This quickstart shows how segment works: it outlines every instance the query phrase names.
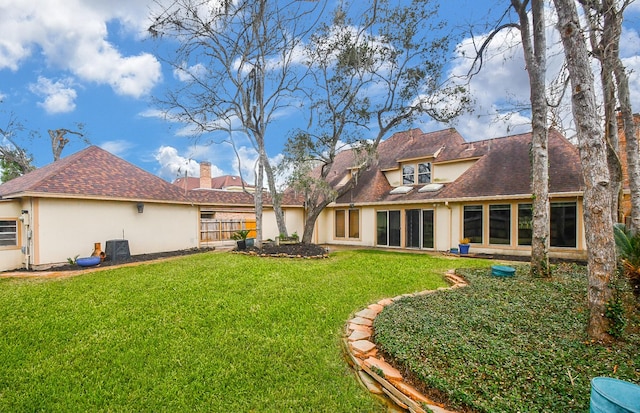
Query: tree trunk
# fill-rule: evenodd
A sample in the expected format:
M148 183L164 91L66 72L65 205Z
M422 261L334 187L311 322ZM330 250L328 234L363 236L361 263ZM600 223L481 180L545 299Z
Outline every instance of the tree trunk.
M279 233L288 236L288 233L281 204L281 197L276 185L274 173L263 147L261 149L261 155L263 159L264 170L267 177L267 182L272 201L275 216Z
M305 216L304 229L302 240L302 243L311 243L313 234L315 227L315 223L318 217L323 210L326 205L317 205L306 211L307 215Z
M594 89L594 81L585 40L582 34L578 15L574 0L553 0L558 14L558 26L565 52L572 90L572 108L577 129L578 145L586 188L584 196L584 217L588 259L588 304L590 313L587 333L593 340L610 341L611 337L608 333L610 323L605 315L607 302L613 297L610 282L616 267L615 245L613 236L611 212L610 181L606 155L606 146L599 120Z
M636 131L637 126L634 121L631 105L628 77L624 66L619 56L619 46L622 28L622 11L618 9L615 0L603 0L602 10L604 14L603 18L604 24L603 32L605 37L603 42L608 52L607 59L607 72L610 78L613 71L617 92L618 102L623 123L623 129L626 142L627 168L631 198L631 232L636 233L640 228L640 170L639 149ZM613 132L618 142L618 126L617 117L614 112L611 120ZM620 173L622 182L622 171Z
M589 18L590 27L589 34L589 39L591 43L592 54L600 61L601 69L601 81L603 93L605 120L605 139L607 143L607 155L611 184L610 192L612 207L612 222L617 222L621 219L622 176L622 167L619 155L620 151L617 129L616 108L617 104L613 79L613 62L617 53L617 46L619 42L619 30L613 25L606 23L608 19L602 15L602 9L613 6L613 0L602 0L602 4L598 2L581 2L585 13ZM604 19L605 23L601 24Z
M256 172L256 186L254 194L255 207L256 223L256 236L255 245L257 248L261 248L263 237L263 228L262 224L263 220L263 193L262 189L263 185L263 169L262 160L259 156L258 162L258 166Z
M611 63L617 89L618 100L623 126L623 130L626 142L627 168L631 198L631 231L636 234L640 229L640 151L637 136L637 126L634 121L630 98L629 83L626 70L619 56L619 42L621 34L622 14L616 8L613 0L606 0L605 14L604 18L605 30L612 32L611 46L612 51ZM616 118L616 139L617 137L617 116Z
M544 7L544 0L532 0L533 32L530 29L526 5L517 0L512 0L512 4L519 16L520 28L524 54L530 83L530 94L532 113L532 181L533 203L533 223L531 269L532 275L540 277L549 277L549 259L548 255L550 227L549 212L549 179L548 140L546 86L546 45Z

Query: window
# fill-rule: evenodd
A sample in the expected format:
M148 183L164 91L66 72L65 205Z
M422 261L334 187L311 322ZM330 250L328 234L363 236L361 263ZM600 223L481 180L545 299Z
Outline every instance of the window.
M555 247L577 247L577 206L575 202L559 202L555 203L551 203L550 214L550 246Z
M413 165L407 165L402 168L403 174L403 185L409 185L414 184L414 172L415 170Z
M13 246L18 246L17 220L0 220L0 247Z
M400 246L400 213L399 209L394 211L377 211L377 245L396 246Z
M483 233L483 209L482 205L470 205L464 207L463 226L463 238L469 238L472 243L482 243Z
M345 210L336 210L335 213L335 237L338 238L344 238L345 236Z
M421 184L426 184L431 182L431 163L419 163L418 166L418 183Z
M433 229L433 210L426 210L413 209L405 211L405 246L408 248L434 248Z
M518 204L518 245L532 245L532 221L533 217L532 208L532 204Z
M509 245L511 242L510 234L511 228L511 206L508 204L504 204L500 205L489 205L489 244L496 244Z
M359 238L359 210L349 210L349 238Z
M349 238L359 238L359 210L355 209L349 210L335 210L335 238L343 238L347 237L347 233Z
M416 165L413 164L409 165L405 165L402 167L403 179L403 185L423 184L427 184L431 182L431 163L427 162L428 163L417 163L417 182L416 179Z

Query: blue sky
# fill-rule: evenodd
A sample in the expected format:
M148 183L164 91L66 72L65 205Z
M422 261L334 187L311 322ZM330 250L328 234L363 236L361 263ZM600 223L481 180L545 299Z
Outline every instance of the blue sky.
M0 0L0 128L5 128L11 114L26 128L15 137L34 157L36 167L44 166L53 160L47 130L65 128L76 130L78 123L84 123L86 136L90 141L146 170L171 181L186 170L192 176L197 175L199 161L211 161L214 175L238 173L234 154L227 145L199 146L187 135L188 125L167 122L159 116L152 102L153 96L162 96L166 90L178 81L168 66L160 61L173 45L148 38L149 12L156 4L149 0ZM527 102L528 82L521 51L512 46L518 37L506 33L497 40L482 73L473 80L474 111L458 119L454 125L467 140L490 138L529 130L528 119L521 114L509 112L513 101ZM510 1L487 0L441 1L441 15L448 21L450 29L469 33L471 25L476 36L486 34L482 27L490 16L501 15ZM640 2L636 2L629 11L624 29L621 56L631 73L633 108L640 112ZM269 131L276 139L268 139L268 155L276 160L282 149L283 138L299 116L294 113L271 126ZM448 74L466 73L468 61L452 53ZM402 128L416 127L429 131L448 127L425 118ZM70 135L71 142L64 150L63 157L85 148L85 143ZM248 161L254 157L249 143L240 141L240 157ZM468 37L458 45L458 50L472 51L472 39ZM40 137L30 140L28 131L35 131ZM551 65L560 65L559 61L550 58ZM252 162L243 162L246 170Z

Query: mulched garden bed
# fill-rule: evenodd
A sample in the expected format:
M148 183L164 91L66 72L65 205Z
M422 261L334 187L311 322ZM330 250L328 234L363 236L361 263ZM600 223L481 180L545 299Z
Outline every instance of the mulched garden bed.
M304 258L328 258L328 251L323 247L316 244L304 243L296 243L294 244L272 245L266 244L261 247L263 248L251 247L243 251L238 251L236 252L252 255L275 257Z
M11 272L36 273L40 271L76 271L84 269L96 268L100 268L131 263L151 261L164 258L183 256L213 251L216 249L214 248L194 248L182 250L134 255L127 259L120 259L116 261L109 260L108 258L103 261L98 265L90 267L82 267L75 264L66 264L46 269L38 270L31 269L27 270L23 269Z

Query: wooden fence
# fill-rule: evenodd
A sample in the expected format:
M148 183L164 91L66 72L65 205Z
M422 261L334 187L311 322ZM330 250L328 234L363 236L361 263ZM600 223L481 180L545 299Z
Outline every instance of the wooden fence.
M248 238L256 238L256 220L234 219L201 219L200 242L216 242L232 240L232 235L239 230L245 229L250 230Z

